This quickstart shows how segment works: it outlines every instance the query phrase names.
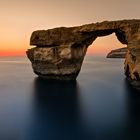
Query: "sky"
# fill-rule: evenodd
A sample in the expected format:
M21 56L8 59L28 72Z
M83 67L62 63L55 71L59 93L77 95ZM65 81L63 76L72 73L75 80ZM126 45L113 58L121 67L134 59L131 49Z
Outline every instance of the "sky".
M106 20L110 20L133 19L140 19L140 0L0 0L0 56L24 55L27 49L32 48L29 44L30 37L32 32L36 30L48 29L61 26L66 26L66 27L86 24L98 22ZM105 54L112 49L115 49L123 46L116 38L114 34L106 37L97 38L95 42L90 46L88 50L88 54Z

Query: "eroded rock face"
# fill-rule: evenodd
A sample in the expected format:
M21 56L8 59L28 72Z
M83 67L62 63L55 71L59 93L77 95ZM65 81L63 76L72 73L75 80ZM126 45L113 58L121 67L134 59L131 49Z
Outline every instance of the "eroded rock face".
M83 48L78 47L74 49L69 46L70 47L64 45L57 47L41 47L33 48L27 51L28 58L29 58L32 63L32 66L35 73L41 77L49 79L66 80L75 80L77 76L80 71L83 60L87 49L86 47L81 47Z
M135 53L135 55L131 53L130 49L127 53L125 61L125 65L124 70L125 68L125 74L127 77L127 78L132 85L133 86L138 89L140 90L140 49L139 51Z
M88 47L97 37L105 36L110 34L115 33L119 41L123 44L127 44L128 52L126 56L125 65L125 71L126 75L133 85L139 85L140 81L140 20L122 20L120 21L106 21L99 23L88 24L81 26L67 28L65 27L56 28L47 30L41 30L33 32L30 41L30 45L35 45L36 47L28 50L27 55L31 62L32 62L32 66L35 73L40 76L48 79L69 80L75 80L81 68L82 63Z
M128 51L127 47L123 47L123 48L113 50L107 54L107 58L125 58L126 57L127 49Z

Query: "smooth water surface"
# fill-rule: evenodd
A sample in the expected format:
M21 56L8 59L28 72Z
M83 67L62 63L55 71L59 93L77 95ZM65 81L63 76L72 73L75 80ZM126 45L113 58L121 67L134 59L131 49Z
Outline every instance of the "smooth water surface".
M1 57L0 60L0 140L140 140L140 93L132 88L125 79L123 67L124 59L110 59L95 57L86 57L83 64L80 74L75 82L56 82L39 79L32 71L30 62L24 57L17 58L13 57Z

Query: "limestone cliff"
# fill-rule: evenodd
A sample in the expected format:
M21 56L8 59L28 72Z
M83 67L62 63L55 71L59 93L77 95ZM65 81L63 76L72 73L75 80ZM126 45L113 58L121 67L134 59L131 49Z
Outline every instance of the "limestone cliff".
M128 51L127 47L122 48L113 50L107 54L107 58L125 58L126 57L127 49Z
M65 27L56 28L47 30L41 30L33 32L30 41L30 45L35 45L36 47L28 50L27 55L31 62L32 62L32 66L35 73L41 77L49 79L70 80L75 80L81 68L82 63L88 47L97 37L105 36L110 34L115 33L118 39L122 44L126 44L128 48L128 52L126 56L125 65L125 71L126 75L130 81L135 81L133 85L138 85L140 82L140 20L121 20L119 21L105 21L100 23L96 23L88 24L81 26L67 28Z

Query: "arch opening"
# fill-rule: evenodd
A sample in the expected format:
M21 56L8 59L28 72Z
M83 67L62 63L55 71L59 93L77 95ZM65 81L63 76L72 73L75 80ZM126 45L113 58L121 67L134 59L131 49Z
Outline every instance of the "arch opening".
M107 31L108 35L106 34L102 35L104 34L100 34L92 43L88 48L87 51L87 55L93 55L106 56L110 51L119 49L124 48L128 47L127 46L127 43L125 39L124 35L118 32L110 32L110 35L109 32L108 33Z

